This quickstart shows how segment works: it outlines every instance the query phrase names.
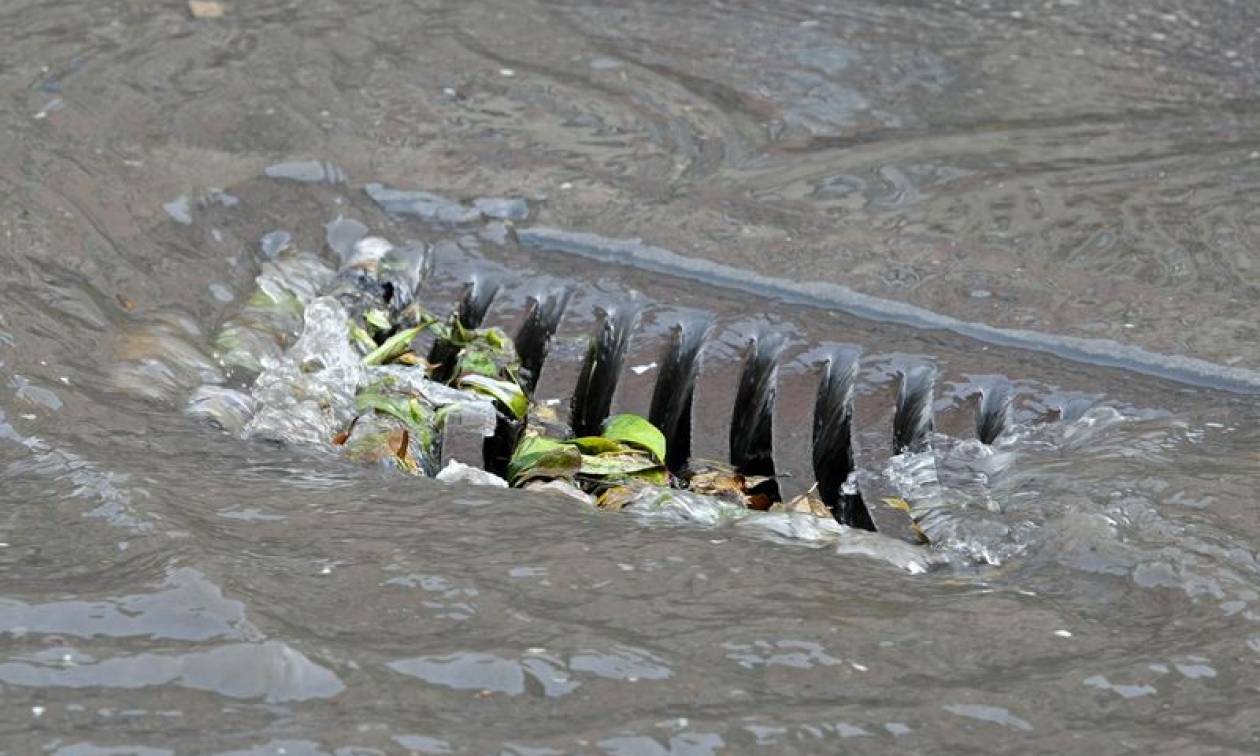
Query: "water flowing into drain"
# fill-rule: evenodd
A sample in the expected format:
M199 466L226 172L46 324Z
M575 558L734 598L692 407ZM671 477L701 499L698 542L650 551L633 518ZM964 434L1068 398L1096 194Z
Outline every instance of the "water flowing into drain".
M644 306L636 295L600 304L571 390L567 418L562 419L536 396L574 290L567 283L530 298L514 337L483 327L507 281L503 274L485 270L468 276L450 315L441 323L421 306L421 291L435 270L434 248L420 243L395 246L355 222L340 219L328 225L327 241L341 262L335 275L323 277L330 300L318 299L319 290L274 284L266 274L258 279L276 301L296 295L306 310L307 332L283 357L261 355L253 396L211 386L197 390L188 408L246 436L317 441L345 420L349 379L358 386L353 419L335 439L351 456L386 460L429 475L470 461L493 476L513 478L512 460L528 437L572 438L580 447L606 432ZM933 449L936 368L928 363L902 366L892 415L891 454L903 460L916 501L906 501L902 489L860 468L856 451L855 394L863 358L858 350L832 347L813 363L818 373L806 461L775 448L779 375L789 338L765 326L746 339L733 393L727 447L728 473L715 472L712 461L693 459L695 396L714 323L710 317L687 313L666 323L666 335L657 370L646 417L662 436L662 482L712 495L738 491L744 507L821 515L849 527L922 542L943 506ZM976 438L984 445L995 444L1012 422L1015 387L1004 379L983 385L976 408ZM326 359L307 343L317 337L336 341L336 319L344 318L365 354L360 374L330 382L320 377L346 359ZM781 483L784 470L810 470L815 484L804 498L787 502ZM290 246L268 255L283 270L298 258ZM498 345L498 358L475 352L480 338ZM284 380L292 380L304 393L299 397L282 397ZM512 412L510 395L519 391L521 406Z

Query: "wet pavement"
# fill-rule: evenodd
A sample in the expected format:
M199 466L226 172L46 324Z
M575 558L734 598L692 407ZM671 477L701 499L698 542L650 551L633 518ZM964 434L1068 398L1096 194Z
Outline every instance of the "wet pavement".
M837 3L233 3L220 18L195 18L178 2L8 2L0 19L0 309L0 749L11 754L366 753L1082 752L1254 752L1260 586L1255 515L1257 323L1254 190L1260 183L1255 91L1260 14L1244 3ZM697 454L724 455L740 348L760 328L786 335L776 442L798 459L805 449L819 354L838 346L863 351L856 412L861 465L885 466L897 367L926 360L940 368L937 459L958 503L946 561L919 575L850 544L590 511L560 496L439 484L357 465L326 449L243 441L183 414L195 386L224 376L212 354L214 334L244 306L260 270L259 239L278 228L326 259L326 223L341 215L380 234L437 246L433 309L448 308L471 271L495 271L507 281L490 320L515 325L529 296L561 281L577 287L540 392L564 401L599 303L636 293L646 309L626 364L649 366L678 315L701 313L716 323L697 397ZM1018 427L992 459L977 452L969 396L996 375L1016 382ZM385 212L373 184L449 197L417 216ZM627 372L615 409L644 413L654 374ZM524 197L528 216L475 199Z

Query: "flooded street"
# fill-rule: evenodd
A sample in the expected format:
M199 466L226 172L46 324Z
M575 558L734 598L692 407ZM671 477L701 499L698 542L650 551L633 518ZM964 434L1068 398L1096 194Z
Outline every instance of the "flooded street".
M610 2L224 2L220 17L195 18L184 1L0 1L0 564L0 753L82 756L182 754L573 753L1254 753L1260 749L1260 537L1255 480L1260 461L1260 6L1243 2ZM198 386L241 383L223 363L216 336L248 307L275 231L287 231L318 280L338 217L392 240L431 244L437 263L425 297L443 315L473 273L504 282L487 320L513 330L531 297L563 285L574 291L538 394L567 404L598 307L632 298L643 310L614 409L645 414L662 345L675 320L701 316L714 322L695 397L694 455L725 456L742 347L757 332L785 338L774 439L786 494L809 488L809 433L819 360L832 348L861 350L855 416L859 467L896 480L890 435L898 369L926 361L938 369L934 450L949 507L943 536L905 559L845 535L822 538L597 510L559 495L442 483L352 462L325 444L245 440L187 412ZM1017 390L1011 431L990 448L975 441L975 391L1007 378ZM434 192L425 203L390 205L390 189Z

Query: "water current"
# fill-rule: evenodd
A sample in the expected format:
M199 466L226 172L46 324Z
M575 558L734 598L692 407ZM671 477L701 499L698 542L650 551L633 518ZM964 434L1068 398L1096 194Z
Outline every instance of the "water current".
M200 19L175 0L8 0L0 4L0 716L0 752L75 755L477 753L1254 753L1260 746L1260 572L1255 474L1260 462L1260 210L1260 8L1246 2L836 2L242 2L223 2L220 16ZM445 313L470 275L495 275L505 284L489 320L514 325L530 297L562 284L575 289L539 393L565 402L599 305L632 298L644 309L615 409L645 413L663 336L680 316L713 319L696 398L695 453L724 456L740 351L749 335L769 330L786 338L775 431L786 493L808 486L808 433L819 358L836 347L863 351L855 420L862 469L906 485L915 479L914 459L888 459L896 371L926 361L938 367L936 459L948 511L934 549L896 550L862 537L595 511L561 495L441 483L351 462L314 439L245 440L186 412L197 387L233 381L212 340L246 306L279 230L310 255L302 279L317 283L333 260L326 224L350 218L392 241L434 245L433 310ZM1001 376L1018 388L1013 429L990 449L974 441L973 393ZM402 214L385 188L436 194Z

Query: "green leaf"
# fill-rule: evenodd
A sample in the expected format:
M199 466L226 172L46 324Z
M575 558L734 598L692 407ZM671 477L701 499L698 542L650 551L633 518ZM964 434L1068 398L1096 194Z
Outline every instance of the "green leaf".
M461 347L467 345L473 340L475 332L465 328L456 315L452 314L448 327L448 332L446 338L453 344Z
M365 313L364 318L365 322L379 332L389 331L392 326L387 313L381 309L374 308Z
M288 314L295 315L299 317L303 315L305 308L303 301L294 293L288 290L282 290L273 295L260 289L254 292L246 302L246 307L260 312Z
M410 407L410 397L402 396L392 396L376 393L361 393L355 397L355 409L361 414L370 411L375 411L391 415L405 422L410 422L412 419Z
M629 448L617 441L599 436L589 436L571 439L564 442L576 446L584 455L591 455L627 453L634 453L633 449Z
M373 412L359 416L346 431L333 440L334 444L341 446L348 457L359 461L373 463L388 462L411 475L423 472L425 459L431 452L424 439L418 435L411 425L388 413Z
M612 417L607 420L601 435L605 438L614 440L649 452L658 464L664 464L666 453L666 442L662 433L644 418L631 414L621 414Z
M468 388L491 397L498 401L517 419L523 419L528 411L528 399L520 386L513 382L499 380L475 373L468 373L460 376L458 383L460 388Z
M214 346L219 350L226 352L239 348L242 344L241 334L241 330L238 326L230 325L223 328L216 336L214 340Z
M411 343L427 326L421 325L401 331L390 338L363 358L363 364L369 366L383 365L395 359L407 351Z
M488 353L466 349L460 357L456 371L457 375L470 374L479 374L496 380L499 373L499 367Z
M356 325L351 325L350 330L350 336L351 342L368 352L376 349L377 344L364 329Z
M520 466L512 480L512 485L519 486L532 479L558 479L571 481L581 467L581 454L572 446L562 446L555 450L524 458L520 462Z
M356 410L361 413L372 411L393 416L405 424L410 432L416 437L422 448L428 448L433 441L435 430L436 418L431 408L418 399L409 396L389 395L367 390L354 397Z
M561 442L554 439L543 436L528 434L521 439L513 453L514 458L524 455L528 455L560 448L567 445L565 442Z
M450 341L450 328L446 323L434 321L429 326L435 337L436 341Z
M384 375L377 378L371 383L364 387L359 391L360 395L373 394L382 394L387 392L394 391L397 384L397 379L392 375Z
M480 337L490 348L499 353L514 352L514 343L501 328L491 327L477 332Z
M564 479L569 480L578 472L582 464L581 454L575 447L543 437L526 435L519 443L508 465L507 476L512 485L518 486L534 478Z
M629 475L637 480L658 486L669 486L669 473L663 466L648 470L638 471Z

